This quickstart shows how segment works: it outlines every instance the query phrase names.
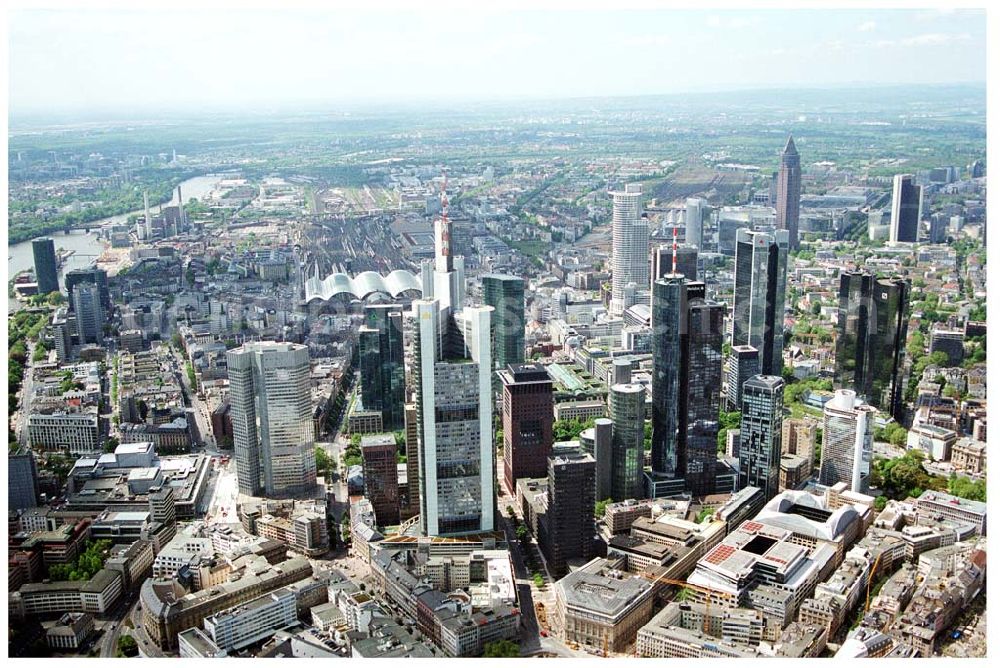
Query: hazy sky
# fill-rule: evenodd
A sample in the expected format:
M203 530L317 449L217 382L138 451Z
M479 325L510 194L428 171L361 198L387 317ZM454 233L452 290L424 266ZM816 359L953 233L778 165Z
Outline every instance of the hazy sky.
M983 11L883 10L803 10L507 11L490 13L461 11L265 10L142 11L66 10L20 11L9 14L10 111L29 115L37 111L114 109L121 113L159 108L217 108L367 100L631 95L762 87L788 87L872 83L984 82L986 78L986 19Z

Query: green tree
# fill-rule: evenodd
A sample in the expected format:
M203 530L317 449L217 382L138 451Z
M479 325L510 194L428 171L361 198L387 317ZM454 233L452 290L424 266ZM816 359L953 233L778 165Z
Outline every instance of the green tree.
M719 425L720 431L731 429L739 429L741 420L741 411L735 411L729 412L725 411L720 411L719 418Z
M703 507L699 513L696 519L696 523L700 524L704 519L713 515L716 509L712 507Z
M484 646L483 658L517 658L520 654L520 648L518 644L510 640L504 639L486 643Z
M948 482L948 492L955 496L970 500L984 502L986 501L986 481L982 479L974 481L968 478L959 476L952 474Z
M887 441L893 445L898 446L903 446L907 442L908 430L900 425L895 423L891 423L884 429L884 435Z
M596 518L601 519L604 517L607 506L613 502L612 498L608 498L601 501L595 502L595 508L594 512Z
M351 532L349 514L345 512L342 517L341 526L341 532L343 543L346 545L350 545L351 541Z
M138 652L138 644L131 635L124 634L120 636L117 642L117 649L121 654L121 655L129 657L136 656Z
M577 440L583 431L594 426L597 418L591 418L585 421L580 419L569 419L556 421L553 425L553 437L556 442Z

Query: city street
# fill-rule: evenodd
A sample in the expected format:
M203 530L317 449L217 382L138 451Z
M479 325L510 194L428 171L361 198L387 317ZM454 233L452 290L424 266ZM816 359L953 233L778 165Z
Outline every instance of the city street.
M27 424L28 410L33 394L33 364L32 359L35 347L34 342L26 341L27 355L21 389L18 394L19 402L19 407L11 416L9 424L17 436L19 444L27 444Z
M213 463L216 473L212 482L213 486L205 519L205 524L231 524L239 522L236 509L238 494L238 486L235 460L231 459L224 467L219 461Z
M125 622L129 621L138 601L138 588L136 590L123 596L121 600L117 603L111 616L112 620L105 623L103 636L100 642L100 656L105 658L114 657L116 652L118 639L125 631L134 636L130 629L125 628Z
M176 374L189 404L186 410L188 420L193 429L193 436L196 442L210 448L214 448L216 444L211 426L211 414L209 405L198 396L197 388L191 386L186 370L187 363L182 351L174 350L172 355L176 365Z

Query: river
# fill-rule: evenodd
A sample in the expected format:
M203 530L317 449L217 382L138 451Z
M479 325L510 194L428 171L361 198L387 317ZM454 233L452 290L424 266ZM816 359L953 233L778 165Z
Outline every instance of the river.
M91 232L86 234L83 230L73 230L68 234L58 232L52 234L56 249L61 248L76 251L64 264L60 274L74 269L88 267L104 252L105 242L94 233L104 224L124 223L130 215L143 215L142 209L90 222ZM33 267L32 240L8 246L8 281L17 273ZM181 183L182 195L186 201L193 197L200 200L210 193L224 176L216 175L207 175L191 178ZM178 204L176 188L171 201L163 206ZM158 207L150 206L153 211L157 211Z

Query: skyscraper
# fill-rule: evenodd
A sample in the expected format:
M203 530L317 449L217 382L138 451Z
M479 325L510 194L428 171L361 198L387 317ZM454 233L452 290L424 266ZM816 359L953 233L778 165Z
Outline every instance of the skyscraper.
M360 446L362 458L365 497L371 502L378 526L384 527L398 524L400 520L398 472L397 465L397 448L393 434L376 434L362 437Z
M781 375L784 332L785 287L787 270L788 232L778 229L774 235L740 228L736 235L736 251L732 342L733 347L748 345L758 349L760 358L760 373L764 375Z
M443 330L460 327L455 315L442 320L440 302L435 299L413 301L418 323L415 339L415 368L421 474L421 525L424 535L438 536L492 530L494 525L494 464L492 431L491 364L489 326L492 309L488 307L466 307L462 315L461 329L450 336Z
M405 434L405 447L407 459L406 466L407 478L406 482L405 497L400 500L400 520L404 521L420 513L420 472L418 430L418 420L415 404L407 403L404 410Z
M507 369L508 365L524 363L525 310L524 305L524 281L521 277L497 274L482 276L483 298L484 304L494 308L492 319L494 360L495 368L501 370Z
M83 283L76 285L73 294L73 305L76 316L77 333L80 345L91 343L100 344L103 339L104 316L98 286L92 283Z
M781 164L777 175L776 196L776 227L780 230L788 230L788 245L793 250L797 249L799 245L798 231L801 188L801 176L800 157L790 134L781 155Z
M464 260L451 256L451 226L447 216L447 203L444 199L441 216L435 226L436 255L432 271L429 263L424 265L422 272L424 298L413 302L416 327L414 338L414 368L420 472L421 534L431 536L445 536L494 530L495 509L495 462L492 426L492 363L490 335L492 307L464 307Z
M73 294L75 286L81 283L92 283L98 286L101 303L105 313L111 313L112 306L106 271L98 268L95 264L89 267L71 270L64 275L64 281L67 294L67 301L72 307L73 299Z
M645 403L645 391L641 385L634 384L612 386L609 393L610 415L612 423L611 481L610 496L615 502L631 498L642 498L642 480Z
M703 223L706 210L708 204L707 200L700 198L687 198L686 203L685 228L685 243L691 245L698 251L703 251ZM696 280L694 277L690 280Z
M504 446L504 483L510 494L514 495L517 480L523 478L537 478L545 475L553 442L553 423L554 419L552 382L544 367L538 364L515 364L498 373L503 385L502 423Z
M252 342L227 352L227 362L230 385L230 400L239 491L243 494L273 497L288 497L309 494L314 490L316 482L315 450L309 375L310 371L308 347L299 344L266 342Z
M655 282L652 303L652 344L653 358L652 403L653 424L652 463L653 479L668 482L683 481L684 487L697 496L714 493L717 468L717 439L722 369L721 358L724 305L706 299L705 283L686 281L681 275L670 275Z
M824 409L822 447L819 483L827 485L843 482L849 484L852 491L867 494L869 490L875 409L859 400L854 392L849 390L837 390L833 398L826 403Z
M917 185L912 174L894 175L890 225L890 242L914 242L918 241L920 219L922 203L922 187Z
M594 535L595 477L596 463L594 457L575 444L555 447L547 461L548 472L547 511L540 541L548 564L554 574L560 575L567 572L567 559L588 560L594 556Z
M611 498L612 474L613 421L607 418L597 418L593 427L584 430L580 435L580 444L585 451L594 457L596 463L595 496L596 500L603 500Z
M732 347L728 360L727 387L727 407L729 411L741 411L743 404L743 384L752 377L760 374L760 359L758 350L751 346L740 345Z
M147 242L152 241L154 235L153 232L151 212L149 206L148 191L144 191L143 195L144 205L144 237Z
M57 270L57 263L53 239L47 237L33 240L32 245L35 272L38 288L38 294L45 294L59 290Z
M739 489L751 486L760 488L764 493L765 500L769 500L778 493L781 452L781 434L784 382L779 376L757 375L748 380L744 386L740 428L739 475Z
M611 193L613 200L612 229L612 288L610 312L613 316L620 317L626 308L632 305L626 297L626 287L633 282L638 290L645 290L649 283L648 266L647 262L650 236L648 224L641 216L641 184L626 184L624 191L616 191Z
M405 377L403 343L402 306L390 304L375 304L365 306L365 325L359 329L359 351L362 403L366 409L381 411L383 431L396 431L404 427Z
M26 447L15 451L10 451L8 458L8 490L9 510L17 510L36 507L38 503L39 488L37 467L32 451Z
M850 271L841 273L839 291L838 332L836 355L837 383L839 387L852 389L866 402L900 419L903 406L903 354L907 333L910 284L908 278L878 279L870 272Z

